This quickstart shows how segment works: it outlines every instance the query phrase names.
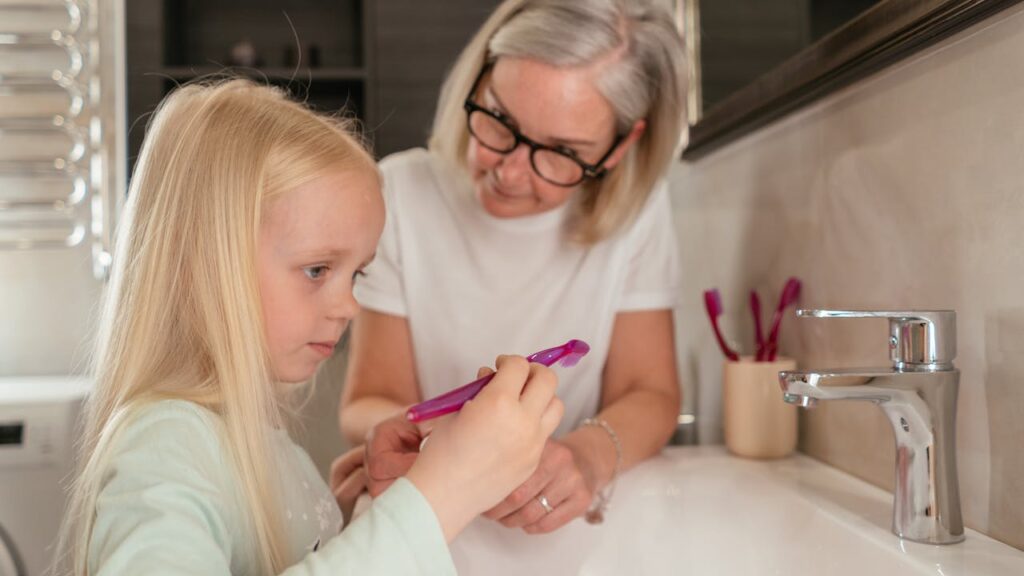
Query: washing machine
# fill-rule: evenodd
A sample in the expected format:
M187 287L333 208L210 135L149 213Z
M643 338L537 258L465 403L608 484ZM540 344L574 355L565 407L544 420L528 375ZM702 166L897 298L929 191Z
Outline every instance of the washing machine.
M0 576L41 576L51 563L66 500L65 488L73 467L75 440L84 399L90 389L87 378L71 376L35 377L0 377Z

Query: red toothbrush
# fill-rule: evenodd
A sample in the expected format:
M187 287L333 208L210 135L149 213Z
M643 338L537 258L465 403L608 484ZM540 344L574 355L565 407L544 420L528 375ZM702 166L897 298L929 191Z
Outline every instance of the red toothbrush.
M788 307L796 302L799 297L801 289L801 283L796 277L791 277L787 280L780 297L779 302L775 312L772 325L763 356L764 360L771 362L775 360L778 346L778 335L784 310Z
M737 353L731 349L722 336L719 326L718 319L723 310L720 295L717 289L704 291L705 306L717 341L724 355L731 361L738 361L739 358Z

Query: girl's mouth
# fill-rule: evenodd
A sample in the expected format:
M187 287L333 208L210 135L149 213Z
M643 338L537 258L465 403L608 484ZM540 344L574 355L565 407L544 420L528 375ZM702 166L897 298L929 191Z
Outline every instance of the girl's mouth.
M315 342L308 344L312 349L319 354L325 357L329 357L333 354L335 345L333 343L325 342Z

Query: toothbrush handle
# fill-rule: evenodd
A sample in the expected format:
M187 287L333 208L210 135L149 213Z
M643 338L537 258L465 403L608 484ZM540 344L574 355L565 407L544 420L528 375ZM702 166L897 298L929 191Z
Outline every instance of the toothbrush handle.
M765 340L762 326L760 298L756 290L751 290L750 295L750 305L755 325L755 334L756 354L755 359L759 361L763 360L765 344Z
M477 395L494 377L493 373L433 398L413 406L407 410L406 418L413 423L431 419L460 410L463 405Z
M714 334L719 345L723 353L729 360L734 362L739 360L738 354L731 349L725 341L720 330L717 317L712 319L712 325Z
M408 409L406 415L408 420L415 423L431 419L460 410L464 404L476 396L494 377L494 373L492 373L445 393L415 405ZM549 367L570 353L565 345L559 347L543 350L526 357L529 362L542 364Z

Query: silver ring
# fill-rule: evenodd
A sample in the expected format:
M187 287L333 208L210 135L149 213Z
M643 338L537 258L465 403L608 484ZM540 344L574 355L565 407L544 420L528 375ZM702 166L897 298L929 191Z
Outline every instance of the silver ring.
M554 509L550 504L547 498L542 494L537 497L537 501L538 501L545 511L545 513L550 514Z

